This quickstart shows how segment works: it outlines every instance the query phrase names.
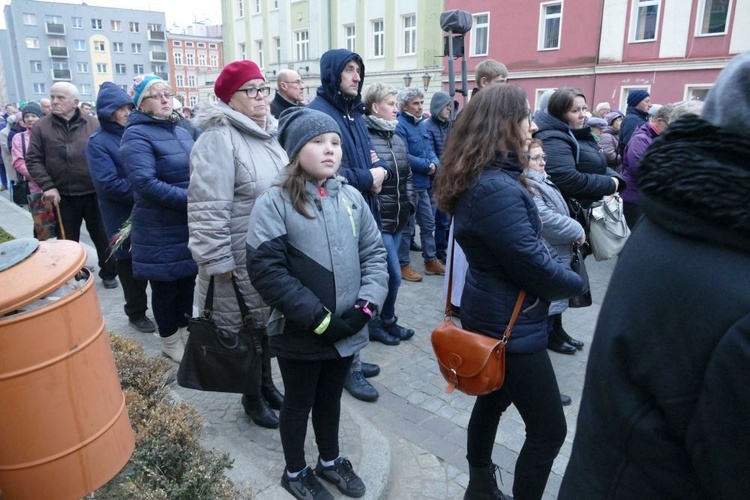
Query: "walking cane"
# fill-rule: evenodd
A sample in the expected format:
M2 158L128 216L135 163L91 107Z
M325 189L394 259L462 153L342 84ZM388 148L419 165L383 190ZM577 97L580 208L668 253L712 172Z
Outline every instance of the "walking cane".
M56 215L57 219L57 224L59 225L61 238L64 240L66 238L64 226L62 222L61 214L60 213L59 204L55 204Z

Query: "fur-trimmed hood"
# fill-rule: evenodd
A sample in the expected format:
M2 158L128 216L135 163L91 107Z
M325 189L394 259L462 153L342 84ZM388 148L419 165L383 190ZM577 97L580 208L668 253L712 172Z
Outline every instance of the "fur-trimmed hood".
M266 130L262 129L252 120L243 114L233 109L228 105L222 102L218 102L203 107L193 120L193 125L204 131L213 128L228 126L233 126L243 132L265 139L269 137L276 136L278 129L278 121L269 113L266 117Z

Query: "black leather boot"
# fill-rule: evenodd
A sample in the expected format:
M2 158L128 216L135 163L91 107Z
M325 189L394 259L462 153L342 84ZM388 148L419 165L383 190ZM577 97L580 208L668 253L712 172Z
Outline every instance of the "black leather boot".
M283 394L275 387L272 376L272 371L269 348L265 348L263 354L262 370L261 393L272 409L276 410L280 410L283 402Z
M279 421L278 417L271 408L265 398L260 394L255 396L249 395L243 395L241 401L246 414L248 415L255 424L262 427L276 429L279 425Z
M380 317L376 317L368 323L369 339L371 341L377 341L389 346L399 345L401 340L400 337L392 335L383 328L382 322Z
M390 321L386 320L382 320L382 328L390 335L398 338L401 340L407 340L414 336L415 332L413 329L403 327L397 323L398 318L394 316Z
M497 485L496 472L499 473L499 467L492 463L491 465L482 467L469 466L470 477L468 485L464 496L464 500L512 500L512 497L504 495Z
M563 329L561 315L562 314L552 315L553 319L553 331L560 339L576 348L578 350L583 350L584 342L573 338Z

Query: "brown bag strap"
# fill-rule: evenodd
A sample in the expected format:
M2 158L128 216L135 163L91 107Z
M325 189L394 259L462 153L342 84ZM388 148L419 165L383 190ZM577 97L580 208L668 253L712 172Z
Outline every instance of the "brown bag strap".
M503 343L507 343L510 337L512 329L519 314L526 294L525 290L521 290L517 299L514 310L511 317L509 324L507 326L503 336Z

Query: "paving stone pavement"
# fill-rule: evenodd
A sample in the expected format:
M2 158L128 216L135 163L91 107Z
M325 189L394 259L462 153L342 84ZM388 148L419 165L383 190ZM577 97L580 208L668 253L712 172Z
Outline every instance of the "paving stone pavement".
M341 452L350 459L368 487L367 498L412 499L460 499L468 482L468 466L466 462L466 430L474 399L459 392L447 394L429 343L429 333L442 319L442 276L426 276L421 283L402 282L397 305L398 322L417 331L415 338L392 347L373 342L362 353L363 360L381 365L381 375L370 380L381 393L376 404L357 401L345 392L342 401ZM278 485L284 462L278 431L260 428L247 419L239 402L239 395L200 392L174 386L174 395L194 404L205 417L204 443L207 447L228 452L235 462L229 475L242 491L242 498L274 499L290 497ZM556 499L573 441L588 353L585 349L572 356L550 353L561 391L573 397L573 404L564 409L568 427L567 438L554 464L545 493L545 500ZM590 345L597 316L615 261L596 262L591 258L586 260L594 298L593 307L569 310L564 314L565 329L573 335ZM512 405L502 418L495 441L493 459L502 469L502 491L512 492L514 464L525 437L523 421ZM123 310L121 288L105 290L97 278L96 287L108 330L140 341L150 355L160 355L160 340L152 335L139 333L129 327ZM18 238L31 234L31 219L27 212L8 201L6 191L0 197L0 226ZM310 425L306 445L308 464L314 464L317 457L313 433ZM96 258L85 234L82 239L89 253L89 264L95 265ZM418 271L422 270L420 254L412 253L412 264ZM283 385L274 361L274 377L279 388ZM335 488L329 488L336 498L343 498Z

